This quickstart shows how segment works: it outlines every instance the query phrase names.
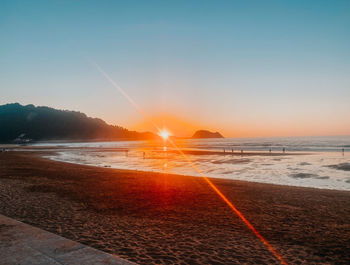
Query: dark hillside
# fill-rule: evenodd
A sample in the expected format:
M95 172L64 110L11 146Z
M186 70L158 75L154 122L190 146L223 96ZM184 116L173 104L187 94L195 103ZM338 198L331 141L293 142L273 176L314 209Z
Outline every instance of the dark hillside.
M60 110L47 107L36 107L33 105L28 105L24 106L17 103L13 103L0 106L0 142L12 142L18 137L27 139L38 140L106 140L129 139L145 139L156 138L157 136L151 133L141 133L128 130L122 127L109 125L101 119L87 117L84 113L74 111Z

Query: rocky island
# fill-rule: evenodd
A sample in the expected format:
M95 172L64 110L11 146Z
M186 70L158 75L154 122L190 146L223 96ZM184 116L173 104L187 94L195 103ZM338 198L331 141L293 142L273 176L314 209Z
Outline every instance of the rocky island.
M211 132L207 130L199 130L195 132L191 138L197 139L202 138L225 138L218 132Z

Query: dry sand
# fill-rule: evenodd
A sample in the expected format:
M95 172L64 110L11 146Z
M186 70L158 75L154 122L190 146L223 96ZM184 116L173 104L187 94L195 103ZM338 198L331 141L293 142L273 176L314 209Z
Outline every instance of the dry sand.
M201 178L155 173L98 168L52 161L39 157L39 152L0 152L0 213L16 219L105 251L142 264L279 264L276 259L232 211L225 204ZM350 264L350 192L281 186L228 180L211 179L217 186L290 264Z

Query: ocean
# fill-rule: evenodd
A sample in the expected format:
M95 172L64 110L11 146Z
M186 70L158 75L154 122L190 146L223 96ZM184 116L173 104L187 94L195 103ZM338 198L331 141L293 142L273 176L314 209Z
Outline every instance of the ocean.
M205 176L215 178L231 179L274 184L340 190L350 190L350 136L333 136L331 137L290 137L268 138L235 138L213 139L180 139L169 141L131 141L97 142L39 143L36 146L51 146L61 148L56 152L47 158L60 161L102 167L169 173L197 176ZM177 147L185 152L185 156L177 151ZM196 170L191 164L195 164Z

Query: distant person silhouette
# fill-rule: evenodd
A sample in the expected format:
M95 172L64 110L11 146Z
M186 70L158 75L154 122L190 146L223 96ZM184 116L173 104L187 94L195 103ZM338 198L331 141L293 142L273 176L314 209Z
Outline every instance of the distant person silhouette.
M285 153L285 148L283 148L283 153Z

